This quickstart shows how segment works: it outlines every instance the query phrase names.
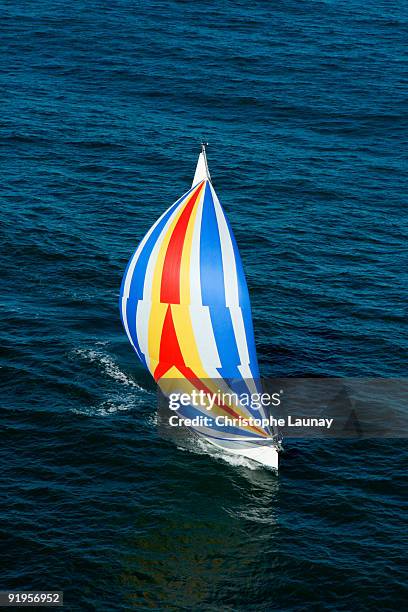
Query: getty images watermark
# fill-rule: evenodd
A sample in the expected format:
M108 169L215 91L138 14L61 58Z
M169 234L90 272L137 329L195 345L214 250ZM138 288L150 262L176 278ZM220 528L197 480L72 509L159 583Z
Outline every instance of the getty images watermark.
M281 378L258 381L228 381L223 385L216 379L192 381L188 393L177 379L169 381L165 393L159 393L158 423L160 428L175 430L186 426L207 431L212 428L218 429L236 427L271 429L286 437L308 438L313 437L360 438L408 438L408 379L348 378Z
M265 413L272 407L278 407L281 403L280 393L276 392L272 394L266 392L245 393L223 392L219 390L212 392L194 389L189 393L172 392L169 396L169 410L178 411L183 407L189 406L211 412L216 408L238 410L243 408ZM263 416L234 416L222 414L216 416L198 415L190 418L176 414L169 417L169 425L173 427L180 427L184 426L191 427L270 427L274 428L281 427L325 427L329 430L335 418L296 417L290 414L285 417L277 418L271 415Z

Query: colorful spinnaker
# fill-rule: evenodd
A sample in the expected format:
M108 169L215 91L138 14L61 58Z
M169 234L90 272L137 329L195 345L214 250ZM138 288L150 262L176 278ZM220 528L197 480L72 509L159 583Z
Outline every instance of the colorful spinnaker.
M210 180L204 144L197 165L192 187L163 214L147 233L130 259L123 278L120 296L120 308L123 325L130 341L139 358L165 394L199 391L223 397L211 408L212 423L208 426L194 426L196 433L229 452L245 455L277 469L276 435L268 425L253 425L254 418L268 420L263 408L257 404L237 401L237 397L261 392L248 290L241 260L232 230ZM183 418L210 415L205 405L180 406L177 412ZM233 418L220 425L215 425L215 417L224 415Z

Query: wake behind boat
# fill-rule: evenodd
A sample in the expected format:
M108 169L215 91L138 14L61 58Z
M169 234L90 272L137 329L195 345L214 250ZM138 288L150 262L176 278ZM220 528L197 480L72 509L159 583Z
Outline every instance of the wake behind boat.
M200 391L205 396L223 397L210 405L191 403L178 406L177 413L181 420L191 422L197 416L211 416L210 420L196 419L200 424L190 428L215 446L229 453L243 456L277 471L279 443L276 432L268 425L264 408L254 402L244 403L240 398L244 395L256 396L262 391L255 345L249 294L241 260L233 233L213 187L208 168L205 146L202 143L192 187L161 216L144 237L128 264L123 278L120 296L120 308L123 325L130 341L141 362L150 372L166 397Z

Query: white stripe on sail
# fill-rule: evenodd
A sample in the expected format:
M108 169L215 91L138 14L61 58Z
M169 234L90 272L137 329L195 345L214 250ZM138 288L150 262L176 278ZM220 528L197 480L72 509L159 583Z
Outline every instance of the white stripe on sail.
M239 298L237 272L234 251L228 226L223 212L217 196L211 184L210 186L213 198L218 227L220 238L223 267L225 292L225 298L227 307L239 306Z
M191 318L192 326L197 347L201 362L209 378L220 376L216 369L222 366L218 352L209 310L209 306L198 306L192 305L189 309Z
M204 186L201 193L194 225L191 250L190 263L190 303L196 305L202 306L201 279L200 264L200 248L201 230L203 205L206 187Z
M145 357L147 366L150 367L150 363L148 347L148 325L150 316L151 308L151 303L144 301L139 301L137 310L136 315L136 330L138 342L140 347L141 351Z
M249 367L249 363L250 361L247 343L245 327L241 308L234 307L230 307L229 311L230 313L235 337L239 352L241 366L239 367L244 378L252 377Z
M139 357L141 360L141 356L131 336L130 331L128 325L127 314L126 310L128 298L122 297L121 305L122 317L126 333L131 344Z

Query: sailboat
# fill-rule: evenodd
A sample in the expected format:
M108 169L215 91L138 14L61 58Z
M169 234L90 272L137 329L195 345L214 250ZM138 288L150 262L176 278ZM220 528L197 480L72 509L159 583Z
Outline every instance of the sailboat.
M163 213L146 234L130 259L123 277L119 301L122 323L131 344L142 364L149 370L163 394L169 398L182 393L200 392L212 406L192 403L178 406L177 414L195 434L224 453L240 456L277 471L280 446L277 433L268 423L265 408L252 401L244 403L241 399L246 394L253 398L262 391L255 344L249 295L240 255L232 230L212 184L207 162L206 143L202 144L191 188ZM210 415L210 419L194 419Z

